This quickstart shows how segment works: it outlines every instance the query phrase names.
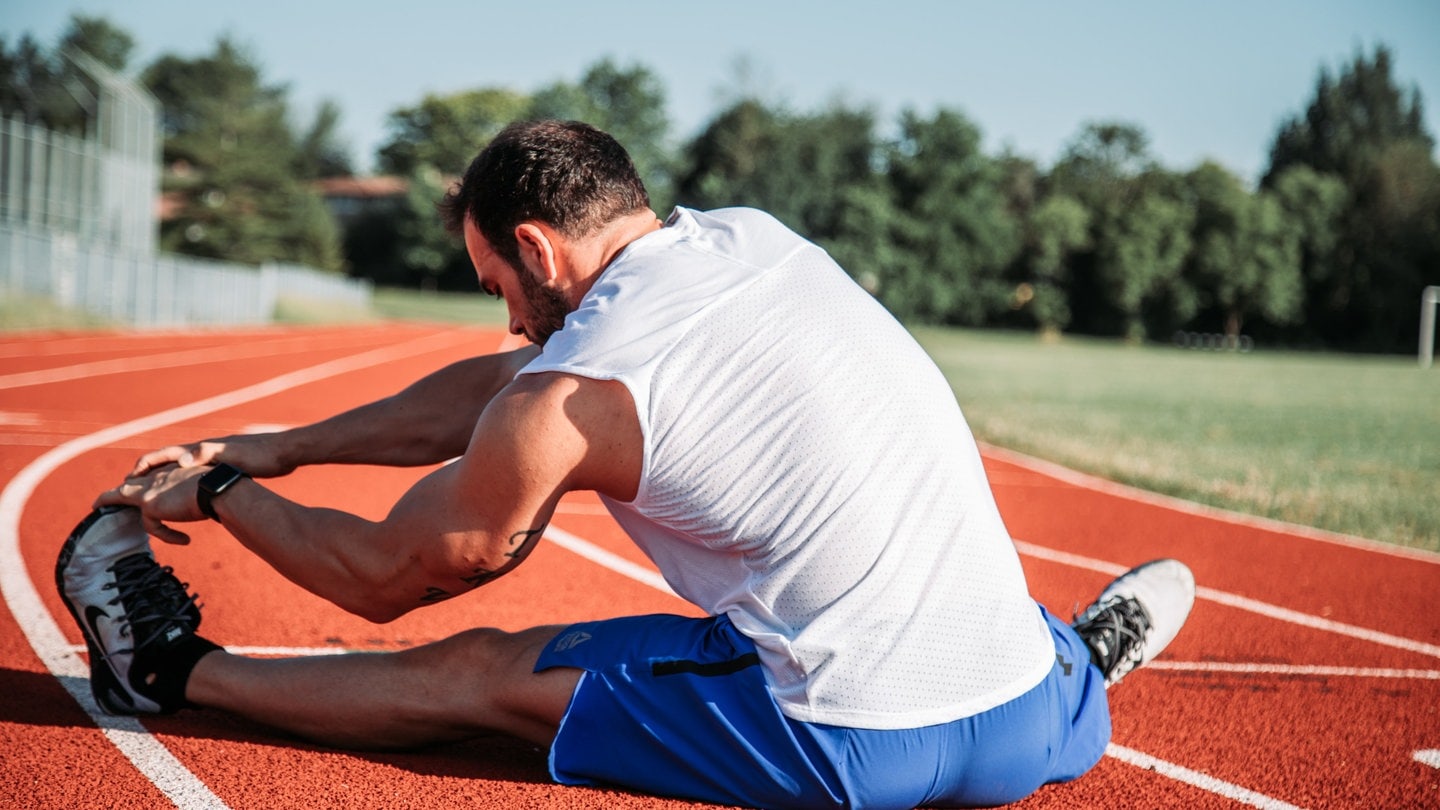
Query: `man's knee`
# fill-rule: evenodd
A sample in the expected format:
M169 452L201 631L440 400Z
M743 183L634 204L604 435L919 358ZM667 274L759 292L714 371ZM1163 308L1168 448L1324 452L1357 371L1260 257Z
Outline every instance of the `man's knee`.
M421 710L461 727L504 731L547 744L567 707L580 673L573 670L556 670L534 673L534 665L543 647L562 627L532 629L515 633L488 628L469 629L436 643L402 653L418 682L426 684Z

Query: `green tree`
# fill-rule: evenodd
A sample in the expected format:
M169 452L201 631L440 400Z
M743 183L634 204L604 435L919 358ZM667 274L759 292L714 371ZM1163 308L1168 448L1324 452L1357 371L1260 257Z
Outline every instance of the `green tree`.
M719 113L686 147L681 171L677 178L676 195L680 204L703 209L736 205L746 205L765 208L778 201L779 189L769 185L766 173L782 139L780 132L785 123L784 116L756 99L739 100Z
M1352 181L1361 174L1379 151L1396 142L1413 141L1433 150L1434 140L1424 128L1422 102L1418 88L1412 87L1407 92L1397 86L1393 77L1390 49L1379 45L1369 59L1361 52L1336 77L1323 67L1319 73L1315 93L1303 114L1293 116L1283 123L1271 147L1270 163L1262 184L1268 188L1280 174L1292 166L1303 165L1324 173L1333 173Z
M889 287L888 280L904 277L913 265L911 255L896 240L905 216L896 206L890 190L878 175L870 182L858 183L837 191L837 235L825 245L833 257L868 292L879 297L883 287ZM892 300L887 306L896 317L909 318L913 313L900 309L900 304Z
M1300 230L1294 226L1279 199L1268 192L1250 193L1232 173L1217 164L1208 161L1187 175L1195 206L1194 244L1189 264L1190 274L1200 295L1200 305L1211 304L1223 320L1223 332L1232 338L1239 337L1246 316L1257 315L1274 324L1287 324L1298 320L1303 308Z
M436 167L446 174L460 175L483 146L508 123L528 116L531 102L529 96L502 88L483 88L444 95L427 94L417 105L394 110L387 118L388 139L379 149L377 155L380 171L407 177L427 166Z
M96 93L91 79L66 55L79 52L118 72L125 70L135 45L133 37L104 18L74 14L52 50L48 50L28 34L21 35L13 49L0 39L0 110L53 130L75 132L83 131L91 122L96 112L94 105Z
M662 209L667 208L672 195L673 171L665 91L659 77L645 66L638 64L621 67L608 57L588 67L577 84L559 82L541 89L532 96L527 117L582 120L610 133L625 147L646 185L655 206Z
M1435 282L1436 268L1440 268L1440 172L1429 147L1416 140L1398 141L1375 153L1363 168L1351 188L1353 206L1346 212L1342 228L1351 260L1337 262L1343 273L1325 289L1332 307L1327 315L1342 317L1326 321L1332 330L1338 326L1354 347L1370 350L1413 352L1419 332L1416 303L1425 286ZM1348 304L1342 308L1333 306L1343 301Z
M1272 180L1268 189L1286 213L1297 235L1301 251L1302 277L1311 280L1327 280L1334 272L1333 268L1340 242L1340 222L1343 214L1350 206L1348 189L1337 175L1320 173L1305 165L1295 165L1285 170Z
M740 100L721 113L688 145L676 188L679 203L701 209L745 204L765 210L808 237L826 244L841 236L842 200L845 190L874 182L878 148L871 111L834 105L813 114L798 115L771 108L754 98Z
M1181 284L1181 273L1191 246L1190 232L1194 210L1159 184L1141 182L1137 191L1127 197L1124 205L1101 212L1097 244L1096 269L1108 299L1124 318L1124 334L1128 340L1138 341L1146 337L1147 314L1156 319L1162 313L1146 308L1152 305L1177 304L1183 315L1190 307L1191 291Z
M445 193L446 185L440 171L434 167L422 166L408 178L407 192L397 220L401 262L410 272L420 279L420 287L435 290L439 280L464 255L455 240L445 229L436 213L436 204Z
M1075 197L1056 192L1044 198L1030 212L1025 224L1027 287L1018 288L1015 304L1028 309L1041 332L1055 334L1068 327L1072 317L1067 292L1071 263L1075 254L1090 247L1090 213Z
M1134 341L1145 337L1147 324L1169 324L1183 319L1194 310L1194 293L1182 276L1193 212L1185 200L1182 180L1159 166L1149 155L1147 135L1136 125L1119 122L1087 123L1069 144L1048 178L1051 193L1066 195L1080 202L1089 214L1088 248L1077 248L1071 257L1070 308L1078 330L1106 334L1119 333Z
M1157 166L1148 151L1148 137L1139 126L1123 122L1108 121L1087 123L1066 147L1048 179L1055 190L1072 196L1093 211L1121 205L1135 193L1135 181Z
M299 178L310 179L349 176L354 174L348 147L341 140L338 132L341 113L339 106L331 100L326 100L321 103L311 124L301 136L297 144L294 171Z
M743 204L766 210L824 247L898 317L948 323L980 324L1007 307L1012 286L1003 273L1019 251L1022 230L1007 204L1004 167L981 152L979 130L960 113L944 109L927 118L910 111L903 114L898 142L883 145L876 136L873 111L835 103L813 114L795 114L767 105L752 96L740 98L723 111L689 144L676 189L681 204L704 208Z
M221 37L211 54L193 59L164 54L145 71L144 81L161 103L167 190L182 201L178 214L161 225L162 247L187 254L241 262L288 261L334 270L342 264L338 232L320 197L295 177L294 168L299 159L296 137L288 126L285 89L264 84L260 69L231 39Z
M134 38L127 32L115 26L104 17L73 14L67 29L60 39L59 51L63 54L68 51L78 51L95 59L113 71L122 72L126 70L136 44Z
M1278 191L1283 177L1296 184L1294 170L1302 167L1337 180L1344 185L1343 208L1334 219L1338 238L1328 251L1317 239L1313 221L1331 219L1332 193L1310 200L1319 207L1315 212L1296 211L1305 201L1295 186L1282 195L1282 203L1305 228L1308 240L1302 246L1306 294L1304 334L1331 345L1357 349L1407 351L1413 348L1416 331L1415 301L1425 283L1423 276L1440 261L1436 232L1440 214L1435 201L1440 195L1439 174L1433 156L1435 141L1423 126L1422 102L1418 89L1401 89L1393 78L1390 51L1381 45L1369 57L1360 52L1336 76L1322 68L1313 95L1303 113L1287 120L1277 133L1263 187ZM1301 184L1319 192L1312 179Z
M978 326L1008 308L1012 287L1003 279L1005 269L1018 256L1023 236L1020 223L1007 209L1002 165L981 152L981 131L961 113L942 108L927 119L910 110L901 114L900 137L886 157L885 177L897 212L893 237L906 256L901 275L880 278L879 297L895 312L928 321Z

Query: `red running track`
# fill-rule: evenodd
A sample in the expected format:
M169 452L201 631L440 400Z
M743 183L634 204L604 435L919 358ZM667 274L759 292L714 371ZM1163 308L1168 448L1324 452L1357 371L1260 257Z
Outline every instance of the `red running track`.
M94 714L80 639L52 588L54 553L97 491L113 484L141 452L174 441L307 422L392 392L418 376L462 357L499 348L505 336L487 330L388 325L384 326L147 334L23 335L0 341L0 575L6 609L0 620L0 807L433 807L696 807L607 789L561 788L547 783L543 751L501 736L410 754L358 754L315 747L213 711L134 721ZM1110 755L1078 782L1044 788L1020 807L1440 807L1440 557L1207 510L1122 488L994 448L984 448L992 484L1037 598L1062 616L1089 600L1115 572L1157 556L1179 556L1195 570L1201 593L1191 620L1165 656L1111 692L1115 733ZM192 545L156 549L204 597L206 635L262 655L400 649L477 625L511 628L648 611L695 611L657 585L656 575L591 497L567 498L548 538L525 565L485 589L378 627L303 593L260 564L213 524L195 524ZM304 470L271 484L288 496L378 517L421 471L339 467Z

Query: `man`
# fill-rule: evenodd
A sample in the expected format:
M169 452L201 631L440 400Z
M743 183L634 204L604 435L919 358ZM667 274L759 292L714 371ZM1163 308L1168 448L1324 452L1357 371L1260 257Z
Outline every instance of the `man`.
M463 236L482 289L507 300L511 329L540 347L453 364L392 397L310 426L275 434L212 440L150 452L66 541L56 579L89 644L96 697L110 712L165 712L192 705L225 709L327 744L368 748L416 746L498 729L549 747L551 773L562 783L600 783L723 803L786 807L1004 803L1085 772L1101 757L1110 729L1103 687L1154 656L1176 634L1193 601L1193 579L1178 561L1151 562L1116 581L1073 629L1035 604L989 490L975 445L946 381L908 334L821 251L757 210L681 210L659 222L624 150L607 135L574 121L513 124L482 151L441 206L449 226ZM181 584L150 557L146 532L171 543L189 540L168 523L212 518L294 583L378 623L489 582L522 562L540 540L562 494L593 489L680 595L705 609L709 618L638 617L508 633L476 629L422 648L382 655L262 661L229 654L195 633L200 615ZM422 478L380 522L286 501L255 480L316 463L423 464L459 458Z

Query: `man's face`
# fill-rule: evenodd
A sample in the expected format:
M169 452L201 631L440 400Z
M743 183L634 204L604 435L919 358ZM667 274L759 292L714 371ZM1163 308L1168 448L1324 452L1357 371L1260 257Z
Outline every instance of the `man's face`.
M465 242L481 288L488 294L505 299L509 315L509 329L511 333L523 335L534 344L543 346L550 336L563 327L565 318L571 310L568 303L558 291L543 285L533 273L512 266L490 247L488 242L473 224L467 220L464 227Z

